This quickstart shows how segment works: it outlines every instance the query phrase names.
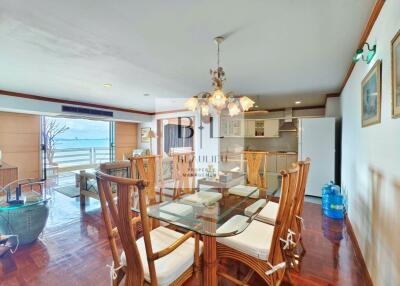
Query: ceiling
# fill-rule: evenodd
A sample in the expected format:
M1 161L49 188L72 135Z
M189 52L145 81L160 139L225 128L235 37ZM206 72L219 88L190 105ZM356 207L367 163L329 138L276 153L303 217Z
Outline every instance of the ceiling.
M189 1L79 0L60 1L48 0L34 1L12 0L0 0L0 89L37 95L147 111L183 108L174 98L189 97L199 92L212 89L208 70L216 66L216 47L212 40L215 36L225 35L227 39L221 46L221 63L227 74L226 90L241 94L256 96L275 108L288 107L298 100L307 105L320 105L324 103L326 93L338 92L375 0L263 0L247 1L217 0ZM112 87L104 87L104 83L111 83Z

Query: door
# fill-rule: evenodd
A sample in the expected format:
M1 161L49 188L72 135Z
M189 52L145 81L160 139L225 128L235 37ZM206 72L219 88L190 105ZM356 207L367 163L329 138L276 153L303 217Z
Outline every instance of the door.
M299 120L299 159L304 161L308 156L311 160L311 164L306 189L306 195L309 195L321 197L321 190L322 186L330 181L335 179L335 118L308 118Z
M40 118L41 123L40 126L40 134L41 132L40 141L40 155L41 161L40 159L41 178L42 180L46 180L47 178L47 147L46 142L45 123L45 118L46 117L42 116Z
M110 162L116 161L115 160L115 122L110 122L110 126L109 130L110 132L109 137L110 142L109 158Z

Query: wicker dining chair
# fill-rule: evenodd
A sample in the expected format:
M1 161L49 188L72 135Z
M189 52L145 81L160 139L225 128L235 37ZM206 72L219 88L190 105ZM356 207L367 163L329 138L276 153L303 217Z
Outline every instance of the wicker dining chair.
M174 189L174 193L173 197L175 198L179 197L184 194L192 193L195 189L196 185L195 176L196 176L195 171L195 154L192 150L191 152L176 153L172 154L173 160L173 169Z
M147 193L148 199L150 204L157 202L157 192L160 198L162 197L161 189L159 189L162 178L162 169L160 169L160 164L158 164L161 159L159 155L149 155L145 156L141 156L131 157L129 159L131 163L131 178L138 178L149 182L145 189Z
M286 272L287 261L283 249L287 247L291 240L289 230L290 217L294 214L294 190L298 186L299 166L287 171L282 171L281 200L275 225L268 224L255 220L240 234L231 237L217 238L217 257L220 259L229 259L238 261L246 265L250 268L249 274L243 279L238 279L227 273L218 272L219 275L237 285L246 285L251 276L255 272L264 280L267 285L279 285L283 278ZM249 218L243 216L243 221Z
M305 162L301 161L294 163L293 162L293 166L299 165L300 169L299 172L299 176L300 183L299 181L298 187L296 191L296 211L295 215L301 216L302 211L302 207L304 203L305 187L306 181L307 183L308 172L310 161L308 157ZM279 202L269 201L262 210L258 213L257 219L266 223L275 224L276 217L278 212ZM304 169L307 168L307 170Z
M245 167L247 180L248 185L256 186L259 188L266 188L268 184L267 179L267 152L255 151L243 151L242 154L243 159L242 159L245 164L246 168Z
M294 207L293 216L291 217L290 228L294 239L290 246L286 251L286 255L292 259L290 264L294 269L298 271L298 266L299 262L306 252L302 238L303 220L302 215L304 203L305 191L311 161L308 157L305 161L300 161L294 164L299 166L299 182L295 191ZM265 223L274 225L277 217L280 202L275 202L269 201L263 209L257 215L256 219ZM300 256L296 253L300 251L300 246L302 251L301 251Z
M304 221L302 217L304 205L305 193L306 186L308 178L308 175L311 164L311 159L307 157L305 161L299 161L298 164L300 169L299 174L299 184L297 192L296 191L294 210L292 218L292 222L290 223L290 227L294 234L294 241L291 245L287 250L287 256L292 259L291 264L295 270L299 271L299 263L306 252L302 237L302 232L304 228ZM300 255L296 255L300 250L301 246L301 251Z
M149 219L147 212L147 195L145 189L148 183L144 181L111 176L98 171L96 174L99 187L102 212L111 248L113 263L111 273L113 278L112 285L118 285L124 278L126 286L152 285L181 285L194 274L199 278L200 264L200 255L202 251L202 246L197 235L190 232L182 234L164 227L160 227L150 230ZM132 193L135 189L138 193L140 216L134 217L131 208L134 197ZM143 227L143 237L138 239L135 234L135 227L139 221ZM116 203L112 195L111 184L117 184L117 198ZM116 240L119 236L123 250L121 254L118 249Z

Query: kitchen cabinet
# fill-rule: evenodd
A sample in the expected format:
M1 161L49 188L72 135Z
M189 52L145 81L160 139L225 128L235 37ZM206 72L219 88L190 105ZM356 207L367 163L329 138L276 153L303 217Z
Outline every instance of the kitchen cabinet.
M275 120L271 119L272 120L264 120L264 136L267 137L279 137L279 120Z
M267 164L267 172L276 172L277 161L277 157L275 153L268 153L266 158Z
M221 133L220 131L221 136L228 137L243 137L244 135L245 126L245 122L241 119L226 118L222 118L221 121Z
M289 153L273 152L269 152L267 155L267 171L270 172L279 172L282 170L284 170L292 168L292 164L298 161L296 153L288 152Z
M0 165L0 188L5 186L10 183L17 180L18 178L18 169L16 166L12 166L2 162Z
M298 158L297 154L287 153L286 158L286 166L289 168L291 168L293 164L294 162L295 164L298 160Z
M245 137L250 137L254 136L255 124L255 120L245 120Z
M230 137L241 137L264 138L270 138L279 137L279 119L236 119L225 117L221 118L221 136Z
M282 170L288 169L287 168L287 162L286 155L284 154L277 154L276 165L276 171L279 172Z

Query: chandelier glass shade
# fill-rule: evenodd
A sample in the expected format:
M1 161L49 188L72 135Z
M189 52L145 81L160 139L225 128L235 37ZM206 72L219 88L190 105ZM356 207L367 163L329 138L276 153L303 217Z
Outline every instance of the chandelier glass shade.
M220 59L220 51L219 46L225 38L216 36L215 41L218 47L217 54L217 68L214 70L209 70L212 77L212 84L214 87L214 92L202 92L186 101L185 106L188 110L193 111L200 110L202 116L208 116L212 110L220 114L223 109L227 108L230 116L235 116L244 111L247 111L254 106L255 102L246 96L234 96L233 92L224 93L223 88L223 83L226 79L224 69L219 65Z

